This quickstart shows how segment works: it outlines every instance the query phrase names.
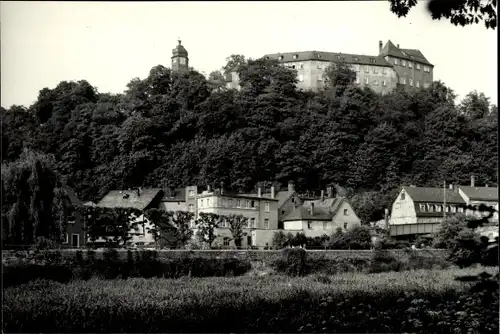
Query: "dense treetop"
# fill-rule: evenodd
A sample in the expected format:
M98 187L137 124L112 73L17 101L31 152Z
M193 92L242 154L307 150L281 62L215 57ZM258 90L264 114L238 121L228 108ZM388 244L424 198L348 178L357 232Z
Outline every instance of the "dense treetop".
M2 163L13 162L21 156L24 147L53 156L55 168L62 181L74 189L82 200L98 201L108 190L144 187L200 185L224 185L235 190L250 191L259 183L285 184L293 179L299 191L324 189L327 185L338 184L361 203L376 202L374 218L370 212L363 219L380 218L397 188L402 184L441 186L444 181L465 184L473 172L479 184L497 185L497 110L482 93L471 92L459 105L455 105L453 91L441 82L434 82L429 88L406 92L400 89L383 96L368 89L353 85L352 75L342 66L332 67L326 74L327 88L317 93L297 90L296 71L278 65L277 61L261 59L252 60L233 54L222 72L214 73L207 79L195 70L177 73L161 65L153 67L146 79L132 78L124 94L99 93L88 81L62 82L53 89L45 88L40 91L37 101L28 108L13 106L7 110L1 108L2 128ZM222 73L231 68L237 69L241 80L241 91L227 90L221 83Z

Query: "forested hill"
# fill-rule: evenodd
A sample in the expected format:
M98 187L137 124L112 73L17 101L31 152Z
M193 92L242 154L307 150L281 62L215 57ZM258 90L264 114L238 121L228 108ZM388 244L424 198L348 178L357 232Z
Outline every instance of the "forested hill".
M15 161L26 147L54 156L57 171L83 200L98 200L107 190L154 186L219 185L222 181L229 189L250 191L260 182L285 184L289 180L295 180L297 189L317 191L330 184L338 184L359 200L386 201L401 184L441 186L443 181L465 184L474 173L478 184L497 185L497 110L481 93L471 92L459 105L455 105L453 91L440 82L435 82L431 87L410 93L399 90L384 96L353 86L351 74L340 66L328 69L328 89L317 93L301 92L296 89L296 73L270 60L247 60L239 68L242 91L225 90L218 80L209 80L194 70L184 73L175 73L160 65L153 68L145 80L133 79L123 94L115 95L99 92L87 81L63 82L53 89L45 88L40 91L37 101L28 108L13 106L8 110L2 109L2 162Z

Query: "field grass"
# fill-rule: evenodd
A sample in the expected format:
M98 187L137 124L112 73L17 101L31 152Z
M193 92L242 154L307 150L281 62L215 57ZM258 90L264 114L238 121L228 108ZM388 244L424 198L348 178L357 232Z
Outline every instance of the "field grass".
M469 284L453 280L458 276L476 274L485 270L493 274L499 269L479 267L472 269L423 270L374 274L344 273L333 276L315 275L297 278L278 276L251 277L247 276L230 278L218 277L203 278L102 280L75 281L65 284L48 281L38 281L4 290L4 332L301 332L423 332L444 333L463 328L483 333L498 333L498 300L493 313L485 309L493 306L476 306L482 320L470 323L474 316L462 319L456 312L472 312L465 305L471 301L460 303L461 298L466 297Z

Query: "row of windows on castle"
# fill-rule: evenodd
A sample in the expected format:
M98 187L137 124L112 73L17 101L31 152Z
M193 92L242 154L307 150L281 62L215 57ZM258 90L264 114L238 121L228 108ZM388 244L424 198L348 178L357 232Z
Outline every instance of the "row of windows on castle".
M301 70L304 69L304 63L287 63L283 65L288 68ZM371 69L374 73L379 74L379 67L375 66L363 65L365 73L369 73ZM400 66L405 67L408 65L408 68L414 68L411 62L406 63L405 59L400 62L399 63L398 59L394 59L394 64L396 65L400 64ZM322 63L318 63L317 66L318 69L326 69L330 64L330 62L324 62ZM356 64L351 66L354 71L359 72L362 65ZM423 67L424 72L430 73L430 67L425 65ZM387 73L387 68L382 66L381 71L382 75ZM417 63L415 67L416 70L420 70L421 68L420 64Z

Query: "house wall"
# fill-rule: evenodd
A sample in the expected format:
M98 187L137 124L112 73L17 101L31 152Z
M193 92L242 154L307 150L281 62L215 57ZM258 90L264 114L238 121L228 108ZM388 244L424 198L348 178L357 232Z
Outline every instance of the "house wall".
M414 202L403 188L395 200L392 205L390 221L390 225L412 224L416 224L417 220ZM404 199L401 197L404 193Z
M333 218L331 224L331 230L334 231L339 227L345 230L361 225L361 221L351 206L348 202L344 201ZM345 223L347 223L347 227L345 227ZM347 210L347 212L344 211Z
M68 242L64 239L62 245L64 248L83 247L86 245L84 226L84 220L80 212L76 210L74 220L68 222L66 226L66 235ZM78 237L78 245L73 245L72 241L72 235L77 233Z
M419 81L420 87L418 88L424 88L424 83L432 84L433 80L433 66L429 66L430 68L430 72L424 72L424 64L412 61L391 56L386 56L385 59L392 65L395 70L399 79L402 77L406 79L405 89L410 89L412 88L409 84L410 77L413 81L413 87L417 89L416 81ZM394 59L398 59L398 63L396 66ZM402 60L405 60L405 66L402 65ZM420 69L417 69L417 63L420 64ZM410 62L412 64L412 68L408 67Z
M278 215L278 220L281 221L294 210L296 206L302 206L303 202L301 198L299 197L297 193L294 193L282 206L279 210Z
M173 211L171 212L180 211L188 211L187 205L185 201L180 201L176 202L170 201L162 201L159 206L160 209L167 211Z

